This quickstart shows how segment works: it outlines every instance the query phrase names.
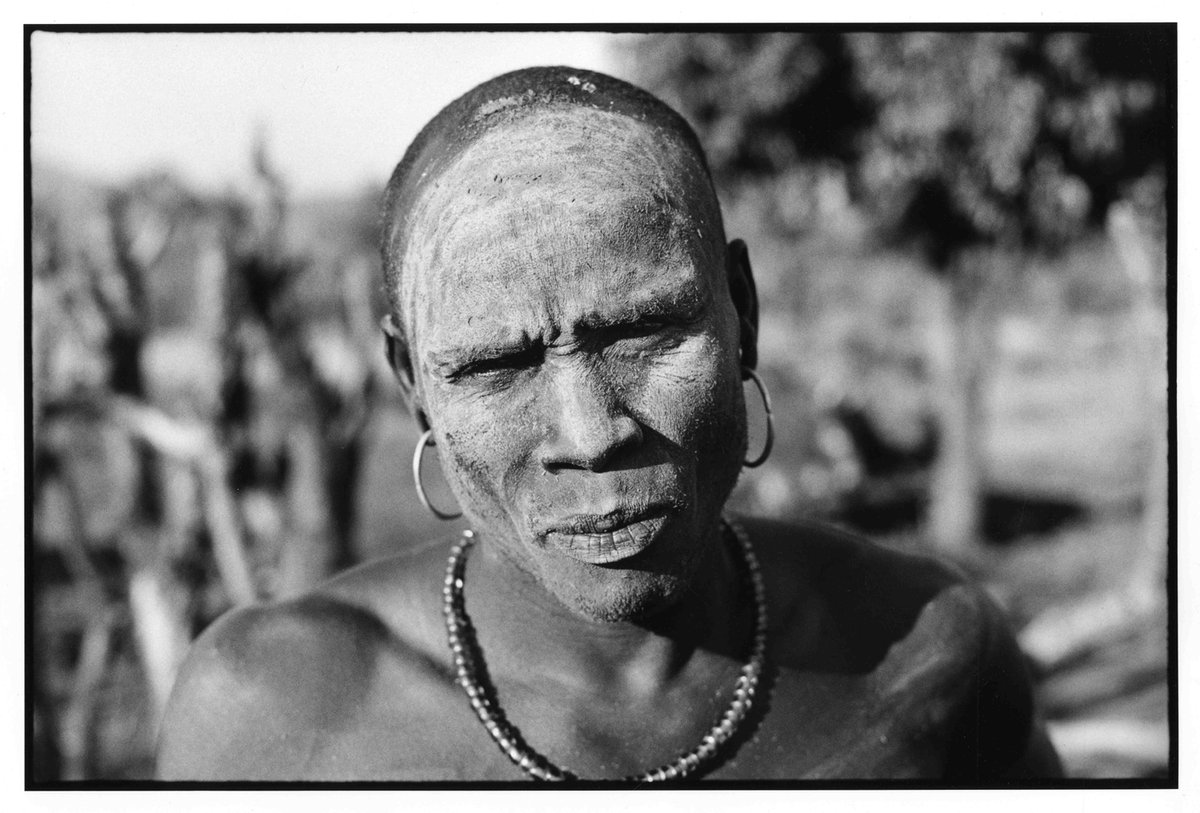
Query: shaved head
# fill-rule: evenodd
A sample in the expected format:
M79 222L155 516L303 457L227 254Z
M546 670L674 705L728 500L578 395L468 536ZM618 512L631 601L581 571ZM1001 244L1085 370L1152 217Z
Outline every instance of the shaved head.
M647 196L661 204L659 213L647 209L646 218L672 217L711 250L723 251L724 231L705 159L693 130L679 114L647 92L607 75L564 67L538 67L511 72L485 82L449 104L422 129L395 170L388 184L384 202L382 252L386 288L394 319L411 330L408 296L415 267L426 263L428 252L409 251L414 235L443 227L445 213L430 218L427 205L445 172L458 164L483 140L498 158L508 150L501 131L518 129L527 133L524 142L528 150L530 129L544 133L547 143L573 127L575 139L612 146L601 167L579 147L569 147L557 156L559 169L582 174L611 173L616 184L621 182L620 166L647 165L651 171L641 173ZM487 188L469 187L455 193L466 196L487 196L493 192ZM544 173L534 171L523 180L529 183L542 182ZM498 187L507 179L499 174L487 180ZM564 208L575 202L568 196L559 203ZM556 220L556 212L543 212L544 216ZM579 156L573 163L571 150ZM514 153L523 148L514 143Z
M756 304L744 244L726 244L717 197L695 134L679 115L650 95L612 77L560 67L523 70L486 82L446 107L418 136L391 179L387 193L383 253L392 312L383 320L386 352L408 406L431 435L446 480L472 526L484 532L505 576L540 584L564 606L593 620L623 620L650 615L678 602L720 550L718 514L737 477L747 444L740 369L753 363ZM570 517L611 515L628 516L637 533L617 534L581 526ZM630 567L608 567L636 557Z

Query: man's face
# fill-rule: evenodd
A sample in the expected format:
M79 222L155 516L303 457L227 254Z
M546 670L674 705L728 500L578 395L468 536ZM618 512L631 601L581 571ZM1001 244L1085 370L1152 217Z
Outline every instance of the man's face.
M745 445L745 418L740 383L738 318L730 297L713 209L701 205L700 169L687 151L627 117L581 108L543 113L493 130L465 150L418 198L405 257L407 322L418 398L430 420L447 478L477 533L574 611L599 620L632 619L670 605L684 593L713 543L717 517L737 475Z

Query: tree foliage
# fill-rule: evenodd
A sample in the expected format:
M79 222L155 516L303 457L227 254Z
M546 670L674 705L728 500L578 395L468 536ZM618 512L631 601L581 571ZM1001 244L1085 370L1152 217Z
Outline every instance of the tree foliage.
M717 181L728 184L747 176L772 176L786 171L796 164L826 159L849 161L855 157L856 132L869 122L869 110L852 87L851 54L844 39L836 35L792 33L736 34L699 33L658 35L638 42L636 55L641 81L679 109L698 130Z
M1111 203L1130 196L1153 208L1161 195L1165 141L1164 43L1136 33L988 33L855 34L848 37L859 87L875 104L874 123L860 134L861 157L855 175L862 198L893 236L918 240L938 268L945 267L965 248L981 245L1055 251L1102 222Z
M208 197L192 193L169 174L155 173L106 190L43 169L35 173L32 218L33 507L31 567L37 589L33 620L38 649L35 667L37 780L145 774L154 734L184 651L193 635L228 606L296 594L355 560L354 530L368 426L379 399L373 339L370 270L374 246L354 243L368 228L346 228L348 245L327 244L319 251L289 235L289 197L260 152L255 185L248 194ZM354 221L358 206L341 203L338 216Z
M640 80L679 108L695 127L708 153L716 181L728 190L746 181L795 176L797 169L833 160L847 165L855 195L889 238L921 245L937 268L947 268L960 250L983 244L1056 251L1099 223L1115 200L1128 197L1145 210L1162 211L1168 119L1167 77L1172 50L1167 29L1125 27L1081 32L985 32L670 34L648 37L635 47Z
M1165 220L1173 32L1167 26L1125 26L1066 31L705 33L656 35L635 44L638 80L676 105L697 130L726 201L741 209L748 201L757 227L801 255L796 237L825 224L810 214L824 210L822 184L831 176L853 205L832 208L860 236L860 222L883 244L917 250L943 283L929 287L923 301L929 327L923 365L938 448L931 472L926 511L927 536L939 549L960 550L979 536L985 475L981 437L984 383L993 354L995 325L1018 269L1035 253L1059 253L1105 223L1118 200L1161 230Z

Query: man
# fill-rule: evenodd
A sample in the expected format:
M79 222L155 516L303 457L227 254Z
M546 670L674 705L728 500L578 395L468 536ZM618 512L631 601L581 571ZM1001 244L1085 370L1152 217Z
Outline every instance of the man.
M295 601L232 612L200 637L181 673L163 728L158 765L164 779L385 780L924 778L973 783L1057 774L1057 759L1037 725L1021 657L1001 618L983 596L937 563L887 551L823 526L723 520L721 510L747 457L745 379L755 379L757 306L745 245L727 242L703 155L689 126L657 99L611 77L562 67L517 71L483 84L440 112L409 149L388 186L383 253L391 311L384 323L388 355L405 396L424 429L416 463L430 441L475 536L461 542L435 541L407 555L360 566Z

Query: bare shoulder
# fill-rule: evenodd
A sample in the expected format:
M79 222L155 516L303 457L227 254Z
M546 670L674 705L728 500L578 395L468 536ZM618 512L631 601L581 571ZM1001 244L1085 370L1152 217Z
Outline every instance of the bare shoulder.
M901 641L915 647L918 642L935 647L943 657L977 658L996 624L1003 624L1001 617L984 592L956 569L931 557L887 548L831 525L813 521L784 523L764 520L746 520L745 524L766 573L778 623L785 626L784 640L794 640L797 627L808 625L807 642L829 658L840 657L843 668L864 669L879 662Z
M355 607L376 617L389 629L393 630L411 646L422 652L442 654L445 638L442 616L442 591L445 572L450 550L456 540L451 538L438 538L405 553L368 562L341 573L322 585L317 591L320 596Z
M423 676L437 679L446 669L436 635L440 578L429 578L441 546L360 566L293 600L234 609L217 620L194 643L176 681L161 730L157 760L158 776L165 779L273 778L301 774L319 737L351 727L378 701L380 669L407 671L412 681L389 680L387 685L419 687Z
M801 672L860 676L870 688L871 696L895 719L910 717L924 730L936 732L947 754L946 778L971 781L1058 776L1062 769L1037 720L1031 682L1025 663L1004 615L984 591L954 567L930 557L889 549L828 525L812 522L789 524L749 520L745 524L760 558L772 600L781 665Z

